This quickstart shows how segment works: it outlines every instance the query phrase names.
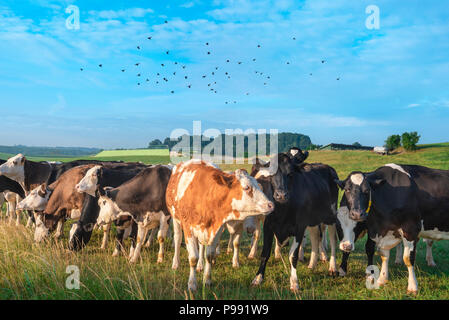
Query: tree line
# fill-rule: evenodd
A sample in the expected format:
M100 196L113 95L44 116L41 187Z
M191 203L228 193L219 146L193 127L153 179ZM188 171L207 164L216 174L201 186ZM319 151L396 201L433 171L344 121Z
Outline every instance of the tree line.
M295 146L305 150L309 150L314 147L309 136L297 133L292 133L287 132L278 134L278 148L279 152L286 152L290 147ZM223 154L225 154L225 143L232 140L233 148L233 154L236 154L236 142L243 138L245 154L248 152L248 143L251 139L255 139L257 146L259 141L259 134L247 135L228 135L222 134L221 137ZM165 138L163 142L157 138L149 143L148 148L154 149L157 148L168 148L170 150L183 139L190 139L190 146L193 146L194 137L191 135L184 135L175 140L172 141L169 137ZM201 144L201 149L203 149L219 137L211 138L202 135L200 138ZM266 146L265 150L269 153L270 139L270 134L265 134ZM258 147L256 152L259 153Z
M417 148L417 143L419 142L420 136L416 131L412 132L405 132L401 135L396 134L392 135L389 136L385 142L385 147L389 150L393 150L399 148L401 145L405 150L410 151L415 151Z

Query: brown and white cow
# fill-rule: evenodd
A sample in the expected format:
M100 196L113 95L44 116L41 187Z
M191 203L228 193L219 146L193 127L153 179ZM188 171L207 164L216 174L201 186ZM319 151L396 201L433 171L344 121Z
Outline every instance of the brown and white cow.
M198 244L206 245L206 261L203 280L206 285L211 284L211 264L215 254L217 243L226 222L234 220L243 220L250 216L262 214L266 215L273 211L274 205L264 194L254 178L249 175L245 170L238 169L232 174L225 173L212 164L194 159L177 165L174 169L167 187L166 198L167 206L173 218L175 249L172 268L177 269L179 265L179 259L181 240L183 231L189 256L190 272L188 288L193 291L197 289L196 272L196 267L198 260Z

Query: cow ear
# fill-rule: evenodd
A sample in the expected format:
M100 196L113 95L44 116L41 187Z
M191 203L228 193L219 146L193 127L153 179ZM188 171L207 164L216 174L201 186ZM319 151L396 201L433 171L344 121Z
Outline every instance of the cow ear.
M381 186L386 182L385 179L376 179L372 180L368 180L372 188L375 189Z
M26 158L24 155L21 159L21 164L23 165L25 162Z
M303 157L303 161L304 161L308 158L309 154L308 150L307 152L306 150L303 154L304 156Z
M223 185L228 187L229 188L230 188L235 178L231 175L217 174L216 173L213 177L216 182L220 185Z
M336 179L334 180L338 187L343 190L345 186L345 181L343 180Z

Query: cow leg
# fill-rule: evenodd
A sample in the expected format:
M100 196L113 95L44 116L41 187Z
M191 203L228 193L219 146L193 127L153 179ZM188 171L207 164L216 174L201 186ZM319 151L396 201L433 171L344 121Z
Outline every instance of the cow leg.
M151 243L156 235L157 230L155 229L157 228L153 228L150 233L147 239L146 238L145 247L150 247Z
M233 268L239 268L239 245L240 239L242 232L242 230L238 230L234 235L233 242L233 255L232 264Z
M0 194L0 216L3 217L3 205L5 201L4 193L2 191Z
M314 269L316 266L318 261L319 245L320 240L319 233L319 226L312 226L314 227L309 227L309 233L311 244L311 248L312 246L310 261L308 267L310 269Z
M402 264L402 259L403 255L402 250L402 245L400 242L396 247L396 251L395 264Z
M301 243L299 247L298 260L302 262L306 261L305 260L304 252L305 252L304 248L306 247L307 242L307 238L305 233L304 231L304 235Z
M9 223L12 224L13 224L14 220L16 220L16 198L14 194L9 192L6 194L7 206L7 211L9 218Z
M326 230L326 225L319 225L320 235L319 250L320 260L323 262L327 262L327 257L326 252L328 248Z
M378 277L377 284L380 286L384 285L387 283L389 275L388 272L388 264L390 252L390 249L379 249L379 253L381 257L382 263L382 265L379 278Z
M139 222L138 225L137 240L135 248L133 254L132 258L130 259L130 263L137 263L140 256L141 248L146 238L148 231L148 229L144 226L143 222Z
M433 240L428 239L424 239L424 242L426 242L426 259L428 266L435 267L436 265L436 264L433 258L432 250Z
M342 277L346 276L347 272L347 264L350 254L350 252L343 252L342 255L342 260L339 269L339 276Z
M293 240L293 242L290 249L289 255L289 259L291 268L290 283L290 290L294 292L298 291L299 290L299 286L297 276L297 272L296 268L298 260L298 252L300 243L303 239L304 231L305 233L305 228L302 229L300 228L297 233Z
M275 237L276 240L275 245L275 251L274 249L275 256L275 260L280 260L281 258L281 247L282 247L277 238ZM288 241L288 240L289 239L285 240Z
M260 265L255 278L253 280L251 285L256 286L261 284L263 280L266 267L266 265L270 256L274 236L274 232L269 228L267 223L264 224L263 233L263 247L260 259Z
M232 233L230 232L226 253L229 254L231 253L233 249L232 250L232 245L234 237L234 233ZM228 230L229 232L229 229Z
M103 250L107 248L109 235L111 227L111 223L107 223L109 224L103 225L102 230L103 228L103 236L102 243L100 249L101 249Z
M256 257L257 251L258 241L260 237L261 229L261 227L260 222L256 224L256 228L253 234L250 252L248 256L248 259L253 259Z
M116 241L116 245L114 251L112 255L113 257L117 256L123 251L124 251L123 241L125 233L126 228L121 227L117 227Z
M63 233L64 223L64 218L60 218L57 223L56 230L54 237L57 241L58 240L62 237Z
M196 268L197 272L201 272L204 268L204 254L205 256L204 250L205 246L200 243L199 244L199 255L198 262Z
M365 244L365 250L367 257L367 265L370 266L374 264L375 245L375 243L371 238L367 237L367 240Z
M169 221L171 217L166 215L162 214L160 220L160 224L159 229L157 234L157 238L159 245L159 250L158 254L157 263L162 263L163 261L165 250L164 246L165 240L166 239L169 228Z
M129 236L131 240L131 244L129 256L128 258L131 260L133 258L135 249L136 247L136 241L138 230L138 225L133 219L131 222L131 231L130 236Z
M176 270L178 267L180 263L180 250L182 238L182 231L180 222L179 222L174 219L173 220L173 225L174 233L173 237L174 241L174 253L172 265L172 269Z
M416 251L416 245L419 239L409 241L403 236L404 253L403 257L404 263L407 267L409 275L408 278L408 284L407 293L417 294L418 290L418 283L415 276L414 267Z
M32 228L35 223L34 214L29 210L27 210L28 216L26 227L28 228Z
M330 242L331 254L329 264L329 274L332 276L336 276L337 272L336 257L337 235L336 226L334 223L333 225L329 225L327 229L328 229Z
M192 236L188 238L187 237L185 238L186 242L186 245L188 253L190 269L190 271L188 283L188 289L192 291L196 291L197 289L196 270L196 266L198 262L199 255L198 250L198 241L196 237ZM176 232L175 230L175 234L176 236Z

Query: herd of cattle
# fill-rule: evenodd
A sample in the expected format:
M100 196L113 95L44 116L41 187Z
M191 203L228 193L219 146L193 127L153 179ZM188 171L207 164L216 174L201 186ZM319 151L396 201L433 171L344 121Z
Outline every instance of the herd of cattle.
M131 263L139 261L142 246L147 245L157 232L159 247L157 262L162 262L164 257L164 244L172 221L174 250L172 269L179 268L182 233L187 247L190 270L188 289L197 289L196 271L204 270L203 281L209 285L211 281L211 270L215 257L219 252L219 240L226 227L230 234L228 251L233 251L232 266L239 267L239 239L244 230L253 236L249 258L255 258L263 222L263 247L260 259L260 266L251 285L261 285L274 240L276 244L275 257L280 256L280 249L293 237L289 253L291 290L298 290L297 262L304 259L303 249L306 229L309 234L311 245L309 269L315 267L319 259L326 260L327 233L330 245L329 274L337 275L336 255L337 240L343 255L338 274L343 277L347 272L348 257L355 247L354 242L367 232L366 252L369 266L373 264L373 257L376 245L383 262L377 283L382 286L387 282L389 253L392 248L403 244L403 260L408 270L408 292L415 293L419 290L414 270L417 241L423 237L427 244L426 262L434 267L431 248L433 240L449 239L449 171L433 169L421 166L388 164L370 172L353 172L344 180L340 181L334 168L324 164L304 162L309 154L297 148L291 148L289 152L276 154L268 163L256 158L250 174L241 168L231 172L224 172L213 164L194 159L177 165L145 165L141 163L107 162L88 160L78 160L66 163L46 162L32 162L20 153L6 161L0 160L0 203L7 201L7 214L11 222L19 224L20 211L28 212L28 227L34 227L34 238L37 243L49 237L52 232L56 238L62 237L64 222L68 219L76 220L71 227L68 248L77 251L88 244L95 226L101 227L104 233L101 247L106 249L112 222L117 228L114 256L125 253L124 240L129 237L132 241L128 255ZM340 187L344 193L337 210L338 191ZM401 263L401 249L397 247L396 263Z

